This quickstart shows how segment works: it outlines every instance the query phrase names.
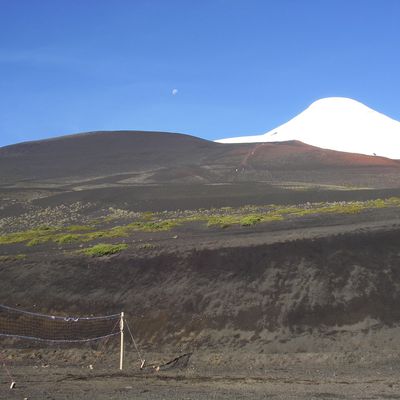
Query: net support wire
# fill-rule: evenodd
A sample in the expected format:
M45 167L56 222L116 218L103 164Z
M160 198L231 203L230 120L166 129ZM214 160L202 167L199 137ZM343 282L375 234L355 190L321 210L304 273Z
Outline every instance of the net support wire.
M136 351L141 364L139 369L143 369L143 368L145 364L145 360L142 356L139 350L136 340L135 340L129 325L127 321L125 321L126 326L128 330L128 332L134 345Z

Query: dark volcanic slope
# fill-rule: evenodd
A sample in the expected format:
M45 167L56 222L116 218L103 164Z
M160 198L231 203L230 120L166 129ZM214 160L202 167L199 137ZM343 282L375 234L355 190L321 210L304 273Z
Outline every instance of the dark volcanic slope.
M154 169L172 165L176 166L189 163L200 163L202 158L216 147L214 143L186 135L148 132L119 131L121 132L95 132L61 137L43 141L29 142L0 148L0 167L2 180L9 182L20 180L45 180L57 178L69 178L73 179L130 172L138 172L148 169Z
M386 187L397 186L400 163L389 159L344 153L321 149L298 142L268 143L262 144L221 144L186 135L170 133L129 131L94 132L8 146L0 149L0 184L54 183L59 186L63 184L81 182L92 185L104 185L115 183L120 185L175 182L184 183L205 183L264 180L271 181L303 181L341 184L339 177L344 181L352 181L356 184L366 185L364 180L356 178L363 175L384 175L383 181L388 181Z
M0 264L0 302L31 309L33 304L39 304L45 311L81 314L127 311L142 343L153 349L165 346L193 348L252 347L258 350L289 349L285 343L308 334L323 335L331 349L351 348L349 340L355 332L400 324L399 245L399 229L389 231L359 232L341 235L252 246L166 253L141 258L137 252L103 259L89 259L78 256L52 259L46 255L36 260L23 260L13 265ZM306 350L318 350L314 341L310 339Z

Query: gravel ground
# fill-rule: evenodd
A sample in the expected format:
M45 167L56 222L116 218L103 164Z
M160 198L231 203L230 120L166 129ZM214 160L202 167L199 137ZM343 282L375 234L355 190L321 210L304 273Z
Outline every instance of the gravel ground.
M194 359L186 369L160 372L117 371L112 369L90 369L86 367L44 366L33 365L13 367L10 371L16 384L14 389L9 390L10 380L3 368L0 378L0 399L95 399L99 400L130 399L194 399L308 399L400 399L400 385L398 359L388 359L382 364L379 360L381 356L370 355L368 363L358 362L363 358L358 354L356 363L350 361L355 359L349 353L335 356L341 357L341 362L335 363L320 354L297 354L276 356L264 364L265 369L250 372L247 365L234 371L234 367L238 367L239 360L231 361L229 371L213 366L201 365L204 360ZM252 355L243 355L245 365Z

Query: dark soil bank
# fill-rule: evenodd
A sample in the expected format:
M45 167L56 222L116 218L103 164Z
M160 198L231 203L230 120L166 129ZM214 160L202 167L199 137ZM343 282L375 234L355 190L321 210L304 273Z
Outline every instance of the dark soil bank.
M101 259L89 259L78 256L65 258L49 259L44 256L34 260L22 260L1 264L0 269L0 299L1 303L31 310L77 314L118 312L125 311L142 347L157 351L169 349L245 349L259 351L318 351L329 348L340 350L345 349L353 335L374 335L380 331L389 330L400 322L400 230L346 234L316 239L307 239L251 247L192 250L183 252L155 254L140 258L128 253ZM375 345L385 344L384 333Z

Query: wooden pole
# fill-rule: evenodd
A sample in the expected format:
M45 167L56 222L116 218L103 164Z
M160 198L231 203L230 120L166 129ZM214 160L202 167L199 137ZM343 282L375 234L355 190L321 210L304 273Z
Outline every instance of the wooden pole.
M122 370L123 368L124 350L124 312L121 312L120 323L120 365L119 369Z

